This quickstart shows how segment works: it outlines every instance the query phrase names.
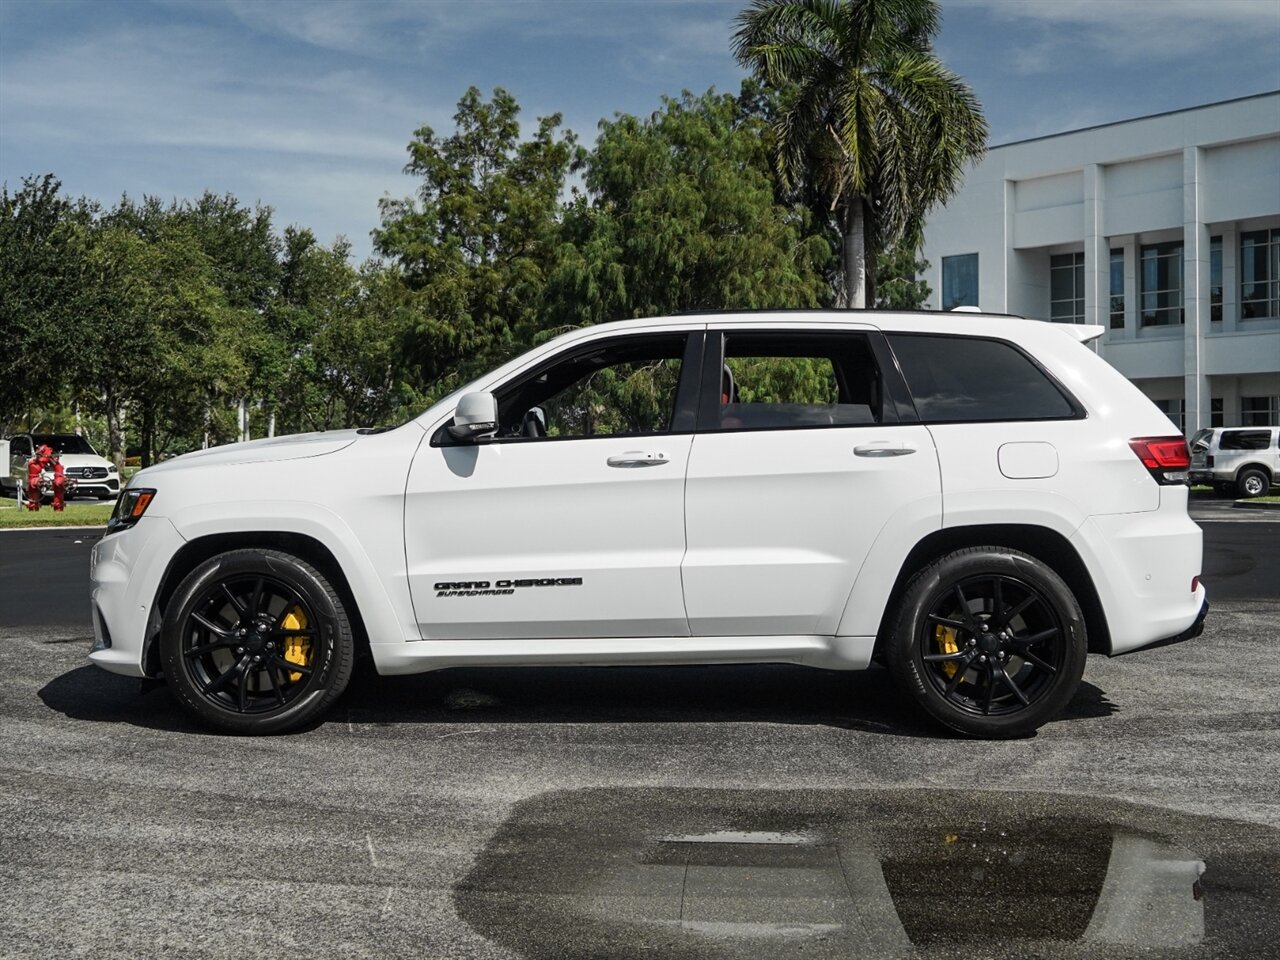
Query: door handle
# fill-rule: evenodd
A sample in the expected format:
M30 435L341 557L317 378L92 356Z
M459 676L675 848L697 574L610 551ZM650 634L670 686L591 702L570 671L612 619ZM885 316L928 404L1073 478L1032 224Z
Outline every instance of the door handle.
M856 446L853 451L855 455L863 457L894 457L916 453L917 447L902 441L876 441L868 444Z
M670 461L664 452L646 452L632 451L608 457L607 465L611 467L624 468L633 468L664 465Z

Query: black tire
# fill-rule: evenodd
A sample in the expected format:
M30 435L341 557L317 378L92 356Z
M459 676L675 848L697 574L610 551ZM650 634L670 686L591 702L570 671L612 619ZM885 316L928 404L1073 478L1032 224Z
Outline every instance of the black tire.
M352 673L355 646L351 626L341 599L325 575L305 560L277 550L249 549L223 553L201 564L182 581L167 606L161 628L160 651L166 680L183 706L203 722L226 731L251 734L274 734L296 729L320 717L344 691Z
M899 602L885 649L885 662L900 686L925 712L950 729L975 738L1002 739L1028 736L1062 711L1078 687L1086 660L1087 640L1082 611L1067 584L1045 563L1023 552L997 545L961 549L932 562L913 577Z
M1236 492L1240 498L1250 498L1264 496L1268 493L1271 485L1270 477L1266 471L1260 468L1253 467L1244 469L1238 476L1236 486Z

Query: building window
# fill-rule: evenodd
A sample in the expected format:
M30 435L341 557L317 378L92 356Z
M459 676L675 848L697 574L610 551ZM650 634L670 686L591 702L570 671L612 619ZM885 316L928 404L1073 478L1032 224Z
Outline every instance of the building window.
M1268 426L1280 423L1280 396L1261 396L1257 397L1241 397L1241 426Z
M1219 428L1224 426L1224 402L1222 398L1211 398L1211 421L1210 426L1214 428Z
M1142 327L1183 324L1183 248L1181 242L1161 243L1141 246L1140 278L1141 282L1140 303L1140 318Z
M1280 228L1241 233L1240 262L1240 295L1242 319L1272 318L1280 317Z
M1124 249L1111 249L1110 254L1110 328L1115 329L1123 329L1125 325L1124 282Z
M1182 398L1153 401L1154 405L1171 420L1180 432L1185 432L1185 425L1184 404Z
M1223 267L1222 236L1211 237L1210 250L1210 303L1211 321L1220 322L1223 317L1223 283L1222 279Z
M973 253L942 258L942 297L944 310L951 310L958 306L978 306L978 253Z
M1084 319L1084 252L1050 256L1050 319L1055 322L1083 323Z

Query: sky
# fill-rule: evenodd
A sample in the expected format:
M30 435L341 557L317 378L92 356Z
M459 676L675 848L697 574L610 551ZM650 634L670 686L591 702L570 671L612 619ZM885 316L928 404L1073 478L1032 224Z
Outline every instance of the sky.
M122 194L194 199L207 189L273 207L276 226L309 226L325 244L345 235L358 259L368 255L380 197L410 195L415 182L403 173L407 143L423 124L448 135L458 99L469 86L508 89L521 105L524 123L555 112L589 146L601 120L620 112L647 115L680 91L736 90L744 74L729 50L734 17L748 0L467 0L403 2L371 0L0 0L0 178L12 192L26 175L54 173L69 194L112 203ZM936 52L973 87L987 114L994 144L1280 89L1280 0L942 0L943 25Z

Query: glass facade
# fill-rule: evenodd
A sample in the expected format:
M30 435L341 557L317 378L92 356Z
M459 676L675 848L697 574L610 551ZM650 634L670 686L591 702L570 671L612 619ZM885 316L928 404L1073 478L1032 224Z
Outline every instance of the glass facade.
M1280 396L1241 397L1241 426L1267 426L1280 424Z
M1210 426L1215 428L1224 426L1224 402L1222 398L1211 398L1211 421Z
M1280 318L1280 228L1242 233L1240 240L1240 319Z
M1050 319L1055 322L1084 323L1084 256L1083 252L1050 256Z
M1221 321L1223 317L1223 283L1222 279L1223 269L1222 236L1211 237L1210 250L1210 321Z
M947 310L960 306L978 306L978 253L942 257L942 309Z
M1143 327L1183 324L1183 246L1181 242L1169 242L1142 246L1140 256L1140 322Z
M1123 329L1125 325L1124 280L1124 249L1111 249L1110 254L1110 325L1111 329Z
M1154 400L1153 404L1171 420L1180 432L1185 432L1185 422L1184 401L1180 398L1165 400Z

